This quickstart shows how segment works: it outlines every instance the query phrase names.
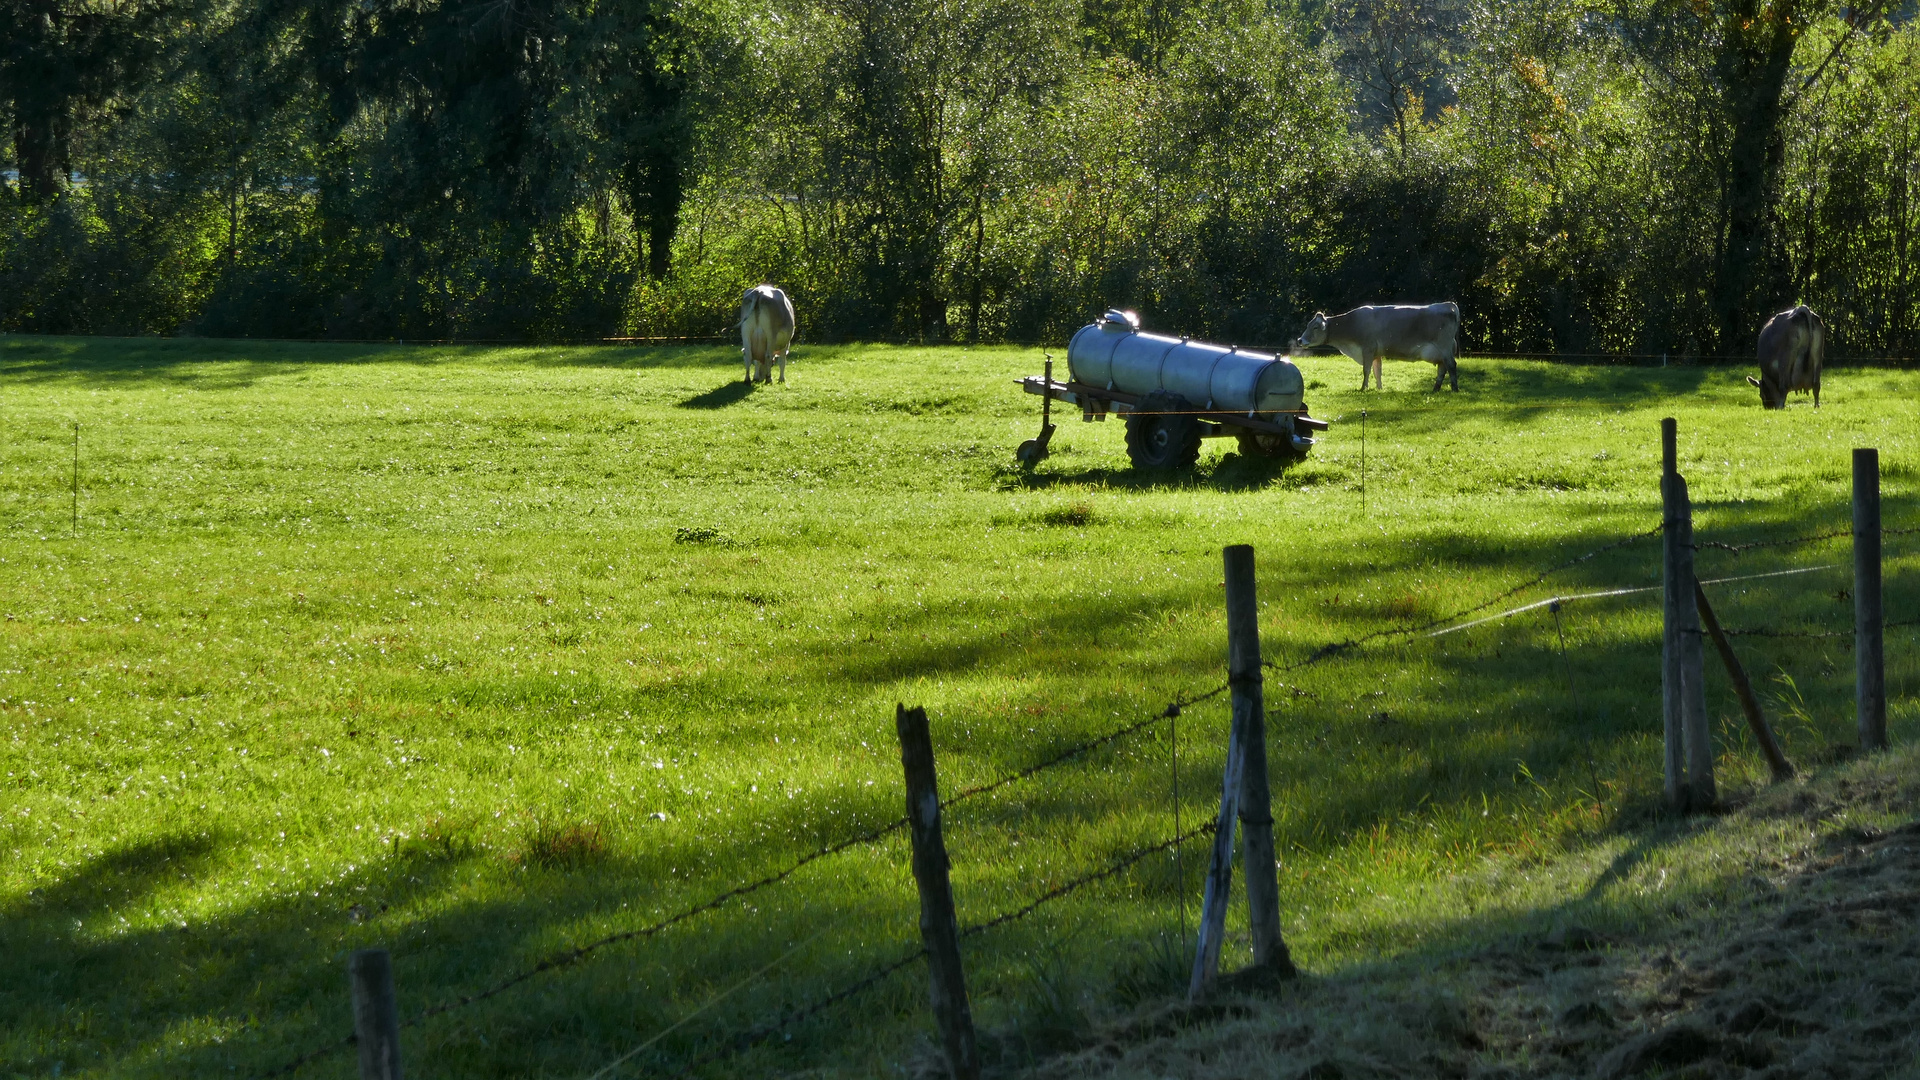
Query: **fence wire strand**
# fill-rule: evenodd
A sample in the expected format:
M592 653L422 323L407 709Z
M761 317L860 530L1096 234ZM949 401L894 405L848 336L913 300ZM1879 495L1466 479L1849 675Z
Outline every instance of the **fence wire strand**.
M722 1046L695 1058L676 1071L683 1074L741 1052L764 1042L875 985L925 956L926 950L921 948L887 962L858 981L785 1015L778 1021L737 1035ZM1046 905L1096 883L1113 877L1149 858L1177 847L1197 837L1217 831L1217 822L1210 820L1201 825L1135 851L1113 863L1052 888L1027 904L959 931L959 938L965 940L1027 917Z
M1853 536L1853 529L1845 529L1781 539L1736 543L1696 540L1695 549L1713 548L1738 555L1750 550L1813 543L1827 540ZM1920 527L1888 528L1883 527L1879 531L1884 536L1896 536L1920 533Z
M904 815L885 824L805 854L781 870L724 891L699 904L643 927L617 932L549 956L486 989L432 1006L404 1022L403 1028L413 1028L433 1018L494 997L541 974L571 966L603 948L647 938L739 899L780 883L813 862L881 840L908 826ZM1661 534L1664 524L1603 545L1543 570L1530 579L1467 608L1439 618L1382 629L1320 647L1306 657L1289 664L1266 660L1262 666L1280 673L1308 667L1380 639L1416 635L1483 611L1558 574L1606 553ZM984 783L961 789L942 801L943 808L953 806L1065 764L1093 750L1128 737L1229 690L1225 682L1208 691L1176 698L1161 712L1068 747L1032 765ZM1024 907L963 931L964 938L1025 917L1040 907L1089 884L1113 876L1149 856L1171 849L1217 826L1210 822L1139 852L1103 870L1059 886ZM787 1017L771 1032L775 1033L865 989L925 954L920 950L882 967L862 980ZM1733 544L1716 541L1697 542L1695 547L1723 549L1737 555L1753 549L1811 543L1853 535L1851 529L1783 539ZM351 1033L259 1076L263 1080L289 1075L308 1064L355 1044ZM1820 638L1851 636L1852 631L1822 632L1750 628L1727 630L1728 636ZM1904 535L1920 531L1918 527L1880 530L1886 535ZM1888 629L1920 624L1916 619L1883 624Z
M1354 638L1322 646L1304 659L1288 664L1267 660L1262 666L1277 672L1289 672L1310 666L1381 638L1416 635L1486 609L1539 584L1551 576L1585 562L1605 553L1660 534L1664 528L1663 523L1649 530L1619 539L1542 571L1531 579L1493 596L1471 607L1421 623L1414 623L1379 630Z
M436 1017L494 997L544 973L568 967L605 948L654 936L672 927L781 882L809 864L857 847L878 842L909 825L904 815L885 824L803 855L783 869L724 891L703 902L641 928L612 933L582 945L551 954L531 966L483 989L437 1004L402 1022L402 1028L412 1028ZM1037 763L982 784L959 790L941 802L943 808L951 807L1067 763L1095 749L1120 740L1165 720L1181 715L1182 710L1217 697L1230 687L1225 682L1206 692L1177 697L1160 712L1066 748ZM263 1080L290 1074L308 1064L353 1045L356 1038L351 1034L309 1052L259 1077Z

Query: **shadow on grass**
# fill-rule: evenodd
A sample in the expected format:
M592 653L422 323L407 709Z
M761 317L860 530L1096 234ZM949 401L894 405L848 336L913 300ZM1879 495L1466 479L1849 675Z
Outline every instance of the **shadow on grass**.
M1231 451L1209 464L1205 462L1189 470L1095 467L1057 471L1043 471L1007 466L1002 471L1004 485L1029 490L1045 490L1069 485L1141 492L1192 490L1225 492L1258 491L1277 486L1297 487L1315 481L1336 479L1322 470L1303 475L1300 467L1314 463L1311 458L1299 460L1248 457Z
M152 924L119 933L77 926L88 913L132 909L167 883L201 873L221 851L209 838L156 838L89 860L8 913L0 940L32 979L0 991L10 1033L0 1071L47 1073L55 1060L93 1063L119 1075L248 1075L280 1064L349 1030L343 958L353 948L382 944L394 949L403 1016L483 987L569 945L641 924L785 864L817 841L840 839L898 814L897 794L847 783L799 798L734 806L701 792L714 811L698 830L630 831L604 859L565 872L496 860L476 846L448 842L432 853L402 850L330 876L311 890L229 907L181 931ZM1408 651L1398 640L1286 679L1314 694L1270 738L1277 780L1311 807L1315 830L1287 838L1304 851L1331 852L1384 823L1516 797L1515 761L1544 783L1584 782L1591 752L1616 776L1653 776L1657 761L1631 759L1657 725L1657 631L1574 641L1575 676L1591 693L1573 713L1541 624L1477 632L1432 660L1446 687L1385 685ZM649 1051L667 1068L812 998L849 985L878 960L912 948L912 896L897 843L856 869L844 862L644 942L620 946L404 1035L417 1070L437 1075L498 1076L583 1073L626 1051L826 925L835 931L766 980L726 1000ZM1060 672L1129 622L1219 603L1212 577L1094 597L933 643L915 633L978 624L978 612L906 605L882 614L894 641L878 649L815 638L805 657L865 691L997 665ZM969 835L998 816L1026 829L1079 829L1165 810L1160 788L1097 785L1138 762L1147 743L1129 743L953 816L957 864L1013 857ZM832 1010L737 1073L791 1071L798 1061L858 1053L924 1015L917 970L906 971L849 1009ZM1118 720L1084 708L1073 723L975 734L961 717L942 717L935 738L957 766L941 775L949 791L982 771L1021 767ZM1434 537L1454 564L1508 568L1516 580L1611 539L1521 538L1496 551L1474 534ZM1598 891L1519 915L1501 912L1436 926L1432 937L1450 940L1517 934L1606 900ZM1642 576L1659 551L1650 541L1577 565L1551 582L1570 591ZM1636 814L1612 879L1686 832L1668 821ZM1046 939L1046 918L985 939L968 961L989 968ZM1341 608L1327 635L1350 636L1435 612L1415 605L1397 617L1369 605ZM670 693L732 710L751 690L703 676L675 684ZM575 690L504 683L496 687L500 708L580 697ZM1175 658L1217 681L1221 641L1197 634ZM1358 564L1315 570L1319 585L1352 593L1382 573ZM1008 906L963 893L965 923ZM641 711L654 699L642 691L606 689ZM1214 768L1219 746L1206 745L1192 768ZM311 1075L344 1074L349 1058L338 1056ZM417 693L437 701L447 685L422 679ZM1780 528L1812 532L1813 509ZM1718 709L1728 696L1710 673L1710 698ZM754 739L750 723L715 738ZM1651 706L1622 723L1628 701ZM1488 684L1484 692L1462 693L1470 677ZM1270 704L1282 700L1278 679L1268 681Z
M730 379L715 388L684 399L675 404L680 408L707 410L721 409L742 401L753 393L754 385L742 379Z
M246 388L263 379L312 368L346 365L396 364L427 368L449 363L494 363L533 367L569 367L638 370L703 368L738 362L738 349L721 346L524 345L415 345L383 343L191 338L130 338L0 335L0 377L17 383L72 382L121 385L142 382L190 383L202 389Z

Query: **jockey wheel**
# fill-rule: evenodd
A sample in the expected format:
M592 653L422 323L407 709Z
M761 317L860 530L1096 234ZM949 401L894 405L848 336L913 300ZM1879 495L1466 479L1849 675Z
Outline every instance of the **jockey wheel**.
M1016 452L1017 460L1030 468L1049 455L1049 443L1057 427L1050 422L1050 407L1052 398L1051 357L1048 355L1045 366L1045 380L1048 391L1043 397L1043 424L1039 437L1022 442Z

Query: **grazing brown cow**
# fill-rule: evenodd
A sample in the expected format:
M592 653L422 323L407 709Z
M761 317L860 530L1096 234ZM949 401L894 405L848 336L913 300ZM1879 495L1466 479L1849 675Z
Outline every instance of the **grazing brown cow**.
M1785 409L1788 392L1811 391L1816 409L1819 404L1821 369L1823 361L1826 330L1824 322L1818 314L1803 304L1769 318L1760 334L1757 348L1761 378L1748 377L1746 381L1760 390L1764 408Z
M1457 343L1460 318L1457 304L1449 302L1427 305L1363 306L1333 317L1317 312L1295 343L1300 346L1329 345L1362 365L1362 391L1366 388L1370 368L1376 388L1381 388L1382 357L1390 357L1425 360L1436 365L1435 392L1447 380L1457 392Z
M743 295L740 322L747 382L772 382L772 361L777 355L780 365L780 382L784 383L786 361L795 327L794 310L786 294L774 285L762 284L747 290Z

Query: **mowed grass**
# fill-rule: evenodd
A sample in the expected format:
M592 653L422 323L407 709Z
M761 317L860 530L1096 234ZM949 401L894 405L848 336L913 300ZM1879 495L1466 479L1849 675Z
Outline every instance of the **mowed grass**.
M345 956L360 946L392 949L403 1017L487 987L560 949L646 924L902 813L894 703L928 707L944 790L992 779L1225 680L1220 547L1256 545L1267 656L1293 664L1328 643L1467 609L1579 553L1657 525L1658 418L1676 415L1702 539L1785 537L1847 528L1851 447L1880 447L1887 526L1920 525L1920 372L1830 370L1821 407L1765 413L1735 368L1619 369L1468 359L1459 394L1430 394L1427 364L1389 364L1395 388L1361 395L1349 360L1306 358L1311 411L1336 423L1308 461L1288 468L1241 459L1216 440L1192 475L1144 476L1127 468L1120 425L1062 416L1053 458L1028 474L1011 455L1038 427L1038 402L1013 384L1042 364L1038 350L801 346L782 386L743 388L735 350L395 347L0 337L0 758L0 1075L255 1076L350 1031ZM1311 972L1395 962L1612 902L1630 884L1527 870L1573 851L1591 863L1653 812L1660 759L1657 601L1646 595L1539 610L1440 638L1397 636L1265 682L1285 926L1296 959ZM918 905L899 836L812 864L775 888L407 1029L408 1070L431 1077L584 1076L641 1047L615 1075L671 1071L915 948ZM1184 985L1181 921L1194 919L1205 852L1197 842L967 942L968 979L995 1060L1016 1062L1089 1021ZM1171 732L1166 724L949 811L946 823L961 923L977 923L1175 832ZM925 978L916 967L704 1071L890 1075L926 1055ZM1853 740L1851 638L1743 638L1738 643L1796 760L1813 763ZM1830 564L1838 568L1712 588L1727 625L1837 631L1851 627L1849 547L1841 541L1699 556L1703 578ZM1224 696L1179 718L1179 827L1212 815L1226 733ZM1658 583L1658 540L1642 540L1571 567L1489 612L1562 593ZM1724 790L1734 797L1766 776L1720 671L1708 671ZM1913 628L1887 633L1893 736L1913 737L1920 666ZM1887 617L1920 615L1920 536L1887 539ZM300 1076L353 1076L350 1050L304 1066ZM1715 868L1693 865L1674 880L1714 888ZM78 530L70 472L80 424ZM1238 920L1227 963L1247 955Z

